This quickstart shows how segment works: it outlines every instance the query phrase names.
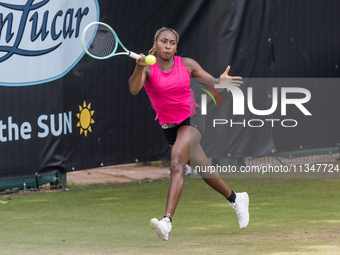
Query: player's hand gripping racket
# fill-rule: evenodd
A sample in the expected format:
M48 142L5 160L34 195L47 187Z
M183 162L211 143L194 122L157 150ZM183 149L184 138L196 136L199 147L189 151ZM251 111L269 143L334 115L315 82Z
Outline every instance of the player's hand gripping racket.
M93 22L86 26L82 34L81 40L84 51L91 57L98 59L106 59L115 56L122 55L126 55L131 57L135 59L139 59L140 55L126 49L121 42L118 37L114 30L108 25L104 23L100 22ZM119 44L124 51L125 52L116 52Z

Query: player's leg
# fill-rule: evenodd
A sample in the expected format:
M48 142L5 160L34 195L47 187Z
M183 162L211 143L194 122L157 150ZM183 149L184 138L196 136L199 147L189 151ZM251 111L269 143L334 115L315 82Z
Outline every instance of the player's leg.
M198 172L203 179L208 185L228 199L232 195L232 191L223 180L222 180L217 172L212 172L208 171L210 172ZM195 150L191 154L190 161L190 165L194 170L196 167L203 169L204 167L208 167L206 169L211 166L209 161L207 157L200 144L198 144Z
M171 181L169 186L167 200L165 213L165 217L160 221L155 218L153 218L150 222L151 227L154 229L159 238L163 240L168 240L169 234L172 228L171 221L177 206L183 190L183 183L184 179L183 172L184 168L190 157L190 147L198 144L201 138L200 132L194 132L194 135L191 134L193 127L187 125L183 125L178 129L176 139L171 151L170 166L171 167L170 172Z
M186 165L190 158L190 149L194 148L198 145L201 138L201 134L194 128L186 125L179 128L176 139L171 151L170 165L171 167L170 174L171 180L168 192L167 202L165 214L171 218L172 218L180 198L181 194L183 190L183 171Z
M249 198L247 192L240 193L236 193L229 188L226 183L222 180L217 172L207 171L209 172L203 172L199 173L206 183L211 187L228 199L230 203L229 204L235 211L239 220L239 225L241 229L246 228L249 222ZM195 168L197 166L200 168L211 165L199 143L191 154L190 161L191 167Z

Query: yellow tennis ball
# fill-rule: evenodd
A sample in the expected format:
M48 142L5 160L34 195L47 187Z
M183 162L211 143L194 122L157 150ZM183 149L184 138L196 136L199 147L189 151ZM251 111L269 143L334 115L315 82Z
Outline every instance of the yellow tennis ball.
M148 65L152 65L156 63L156 57L153 55L148 55L145 57L145 61Z

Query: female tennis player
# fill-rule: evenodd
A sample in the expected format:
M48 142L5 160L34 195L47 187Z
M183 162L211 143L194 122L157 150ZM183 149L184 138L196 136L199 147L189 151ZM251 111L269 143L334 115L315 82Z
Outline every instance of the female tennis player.
M201 138L204 132L205 124L204 117L200 115L196 109L199 106L195 103L193 92L190 88L190 77L210 79L212 85L220 82L207 72L194 60L190 58L182 58L175 55L179 40L179 35L175 30L163 27L156 32L154 39L153 46L148 53L156 56L156 64L150 66L146 64L144 55L140 53L140 58L136 60L136 67L129 81L130 92L135 96L144 87L149 97L163 131L166 139L171 148L170 167L171 169L170 174L171 180L168 192L165 214L162 220L151 219L150 224L158 236L163 240L168 240L169 234L172 228L172 219L182 193L184 180L183 171L187 162L193 169L196 166L210 166L209 161L200 144ZM220 178L218 173L200 173L205 182L224 197L229 200L229 204L236 212L239 222L240 228L246 228L249 222L249 198L246 192L240 193L236 193L228 187L224 181ZM242 77L232 77L228 75L231 66L228 66L226 70L220 77L220 79L228 79L232 85L239 86L242 82Z

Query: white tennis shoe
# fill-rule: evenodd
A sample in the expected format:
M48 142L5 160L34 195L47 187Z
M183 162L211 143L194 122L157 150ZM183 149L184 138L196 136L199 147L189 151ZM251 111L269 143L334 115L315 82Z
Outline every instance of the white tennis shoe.
M152 229L154 229L155 232L158 237L163 240L166 241L168 240L169 234L172 228L172 226L169 218L164 218L161 220L160 221L155 218L154 218L150 220L150 225Z
M229 204L235 211L239 220L239 225L241 229L242 229L246 228L249 222L249 197L247 193L245 192L241 193L236 193L236 198L234 203L230 202Z

